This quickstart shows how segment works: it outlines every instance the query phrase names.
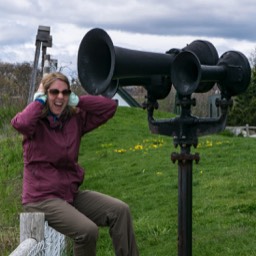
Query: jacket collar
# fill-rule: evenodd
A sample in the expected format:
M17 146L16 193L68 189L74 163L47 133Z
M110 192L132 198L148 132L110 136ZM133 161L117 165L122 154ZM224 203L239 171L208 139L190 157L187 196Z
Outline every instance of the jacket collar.
M62 128L64 120L64 118L62 116L58 117L58 116L49 111L48 116L47 114L47 119L49 122L50 127L53 128Z

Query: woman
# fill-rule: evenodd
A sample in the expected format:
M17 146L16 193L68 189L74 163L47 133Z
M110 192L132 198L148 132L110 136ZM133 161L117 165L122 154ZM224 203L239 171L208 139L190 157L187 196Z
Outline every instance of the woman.
M34 101L12 119L11 124L17 131L23 134L24 171L22 201L25 211L32 212L44 212L46 220L53 228L74 240L74 255L79 256L91 256L96 255L96 244L98 236L98 226L109 226L111 236L116 256L139 256L136 244L129 207L124 202L106 195L91 191L80 191L79 186L83 183L84 172L78 163L79 146L83 135L108 121L115 113L117 106L116 101L100 96L83 95L79 97L71 92L68 78L61 73L57 72L44 76L37 91L34 96Z

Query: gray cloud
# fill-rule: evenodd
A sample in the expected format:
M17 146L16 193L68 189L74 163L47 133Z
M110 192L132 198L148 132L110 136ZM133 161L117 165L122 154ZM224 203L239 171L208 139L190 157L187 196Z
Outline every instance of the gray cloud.
M189 42L179 42L185 38L191 40L204 37L217 43L220 51L225 51L228 47L237 49L240 45L247 53L253 50L256 40L254 15L256 4L255 0L232 0L228 1L204 0L178 1L158 0L137 1L133 0L112 0L108 1L102 0L71 0L54 1L48 0L10 0L6 3L0 2L0 59L8 59L12 56L11 61L28 59L33 60L35 39L37 31L39 25L51 26L54 46L52 50L56 55L66 59L71 58L75 63L77 49L80 41L88 30L95 27L100 27L111 33L122 32L122 37L114 39L122 44L127 45L128 43L136 48L143 48L162 51L166 44L159 40L165 40L171 43L184 45ZM146 38L138 40L138 36ZM136 37L136 42L131 40Z

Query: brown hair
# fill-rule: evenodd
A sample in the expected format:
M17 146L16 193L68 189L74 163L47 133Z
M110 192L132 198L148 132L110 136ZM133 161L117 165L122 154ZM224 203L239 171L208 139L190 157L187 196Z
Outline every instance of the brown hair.
M47 92L50 87L56 80L60 80L67 84L68 89L70 89L70 84L68 78L63 74L59 72L55 72L44 75L44 76L41 81L42 84L44 89L45 94L47 94ZM71 116L75 113L75 108L71 107L72 106L67 105L63 112L64 117L67 118ZM50 110L49 107L47 100L44 108L42 112L42 117L46 117L48 114Z
M60 80L66 83L68 87L69 90L70 88L70 84L68 78L63 74L59 72L52 72L54 73L50 73L45 75L44 76L41 81L41 82L43 85L45 92L47 92L47 91L51 85L51 84L57 80Z

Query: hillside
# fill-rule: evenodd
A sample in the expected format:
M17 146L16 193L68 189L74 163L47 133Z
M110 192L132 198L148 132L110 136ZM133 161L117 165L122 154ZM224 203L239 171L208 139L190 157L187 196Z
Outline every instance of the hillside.
M177 213L178 185L177 181L178 167L170 161L170 154L174 151L179 153L179 148L174 148L172 138L151 134L148 128L146 110L122 107L118 109L116 116L106 124L84 137L79 157L80 164L86 168L86 176L82 189L96 190L121 199L129 204L132 212L138 245L142 256L172 256L177 255ZM250 138L232 137L219 134L200 138L198 148L191 151L200 153L201 161L193 166L193 254L200 256L210 255L241 256L255 255L256 247L254 239L256 223L256 208L255 177L256 164L253 160L256 152L255 140ZM22 177L22 160L21 137L11 130L5 129L2 133L0 148L0 187L1 191L0 240L0 249L1 255L6 255L15 248L18 242L20 204ZM113 255L111 244L107 229L101 229L97 255L102 256ZM156 113L158 118L169 117L169 113Z

